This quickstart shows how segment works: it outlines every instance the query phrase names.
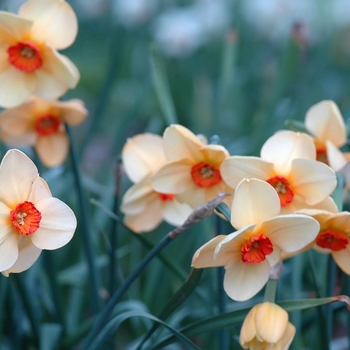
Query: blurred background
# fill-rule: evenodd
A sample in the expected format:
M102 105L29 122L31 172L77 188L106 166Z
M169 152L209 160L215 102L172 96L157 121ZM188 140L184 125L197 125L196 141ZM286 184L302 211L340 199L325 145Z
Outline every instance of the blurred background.
M113 0L69 0L79 19L79 32L75 43L63 52L78 66L82 77L77 88L68 92L62 99L81 98L89 110L89 119L73 130L80 156L84 185L89 197L96 198L110 208L113 200L115 184L115 167L126 139L138 133L150 132L162 135L169 122L160 104L154 88L154 64L160 64L167 77L176 121L192 130L196 134L203 134L209 138L218 134L221 143L234 155L258 155L262 144L276 131L285 127L285 121L292 119L303 121L309 107L324 99L333 99L338 105L346 121L350 116L350 2L346 0ZM67 304L79 309L70 321L73 329L86 314L84 307L88 294L85 288L89 283L84 266L79 238L75 237L71 245L51 254L58 260L60 283L65 287ZM130 289L130 296L156 315L181 282L166 274L162 275L163 290L159 289L158 277L165 267L155 260L150 270ZM278 293L285 298L310 297L312 289L307 262L302 256L286 264L284 283ZM193 252L213 235L215 223L207 218L188 234L185 246L182 241L173 244L169 255L177 258L187 276ZM216 307L210 299L210 290L215 293L215 286L211 285L213 271L205 271L203 284L207 289L204 294L199 291L190 308L181 311L173 319L173 323L205 317ZM103 211L90 207L102 279L104 275L110 220ZM320 334L319 328L308 327L319 315L315 310L306 313L292 313L292 322L305 332L297 334L293 349L315 349L313 339ZM66 190L74 185L70 171L64 166L54 169L42 171L54 194L74 207L76 203L73 195ZM117 252L121 262L121 275L127 275L144 254L143 246L123 235ZM333 350L348 349L343 309L334 323L338 338L333 343ZM144 332L144 326L135 320L132 329L124 329L123 338L126 344ZM0 9L15 12L24 1L20 0L0 0ZM170 229L164 224L148 236L155 243ZM207 337L206 342L198 340L198 345L208 344L207 349L214 349L213 339ZM327 261L318 257L317 266L326 269ZM240 328L232 329L232 337L236 339ZM123 178L123 192L131 183ZM30 277L36 273L35 267L25 273ZM229 310L239 306L231 302ZM323 280L321 287L325 294L326 287ZM222 231L231 232L228 225ZM237 341L231 349L239 348ZM134 303L133 308L141 307Z

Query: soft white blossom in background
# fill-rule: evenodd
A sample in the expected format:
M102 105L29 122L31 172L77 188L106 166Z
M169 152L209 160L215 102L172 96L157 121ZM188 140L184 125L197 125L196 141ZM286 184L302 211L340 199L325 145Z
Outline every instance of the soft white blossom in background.
M182 8L173 8L160 14L155 22L154 31L154 37L160 48L166 55L178 57L188 56L197 49L211 40L215 36L223 35L228 28L231 14L230 14L228 1L224 0L199 0L192 5Z
M112 3L112 9L116 16L119 23L129 27L142 24L149 20L154 14L157 9L158 5L158 0L113 0Z

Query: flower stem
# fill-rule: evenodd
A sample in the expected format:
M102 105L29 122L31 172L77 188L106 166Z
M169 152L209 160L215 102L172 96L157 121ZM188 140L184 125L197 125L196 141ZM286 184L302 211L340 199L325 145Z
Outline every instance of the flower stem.
M267 283L266 285L264 298L264 302L270 302L274 303L275 301L277 288L278 280L270 278Z
M99 291L100 281L98 277L97 268L95 262L95 254L92 241L92 237L91 226L89 223L87 203L84 192L82 186L81 177L78 164L78 155L76 147L72 133L69 126L66 124L67 133L69 137L70 143L70 151L75 182L77 190L78 201L81 217L80 226L81 224L81 230L83 237L83 241L85 249L90 276L90 279L92 288L91 293L92 303L96 311L100 309L102 304L102 300L99 296Z

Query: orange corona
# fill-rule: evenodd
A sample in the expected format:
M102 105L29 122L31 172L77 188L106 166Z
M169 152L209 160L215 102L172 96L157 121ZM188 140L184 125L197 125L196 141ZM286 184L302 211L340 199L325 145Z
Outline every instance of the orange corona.
M165 202L168 201L172 201L174 198L174 194L171 194L159 193L159 198L160 196L161 201Z
M259 263L265 260L266 256L273 252L273 245L268 237L262 234L258 234L250 239L248 243L244 244L241 249L242 257L242 261L245 263Z
M55 133L58 132L61 122L56 116L49 114L47 114L42 116L37 119L34 126L36 131L39 136L47 136Z
M291 203L293 199L294 195L294 193L288 181L285 177L281 176L275 176L275 177L268 179L267 182L273 187L274 187L279 196L281 206L283 207Z
M41 67L43 63L43 59L38 45L29 41L25 41L9 47L7 51L8 53L9 62L16 68L24 72L30 73L35 71Z
M32 234L36 232L40 225L41 218L41 214L36 208L32 202L26 201L25 202L18 204L15 209L10 212L10 217L13 227L22 235L28 235Z
M330 249L333 251L337 251L345 249L349 242L348 238L343 232L334 230L333 229L329 229L320 233L316 239L316 244L321 247L323 248Z
M193 166L191 170L191 175L193 180L196 185L203 188L207 188L215 185L220 183L222 180L220 173L220 171L214 166L208 163L204 162L200 162Z

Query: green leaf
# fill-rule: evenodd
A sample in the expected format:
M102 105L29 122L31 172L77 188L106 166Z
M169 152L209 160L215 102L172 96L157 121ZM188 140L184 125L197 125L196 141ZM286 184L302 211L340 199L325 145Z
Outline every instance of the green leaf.
M231 219L231 212L227 205L224 203L220 203L215 209L226 218L226 219L229 223Z
M59 324L51 323L41 324L40 335L40 349L51 350L57 349L57 345L63 330L62 326Z
M90 346L87 347L87 350L90 350L107 348L111 341L113 336L115 335L119 328L122 322L132 317L141 317L152 320L160 324L169 329L172 334L174 338L181 342L186 349L191 350L201 350L186 337L168 324L159 319L152 315L144 312L135 311L131 311L119 315L111 320L94 339Z

